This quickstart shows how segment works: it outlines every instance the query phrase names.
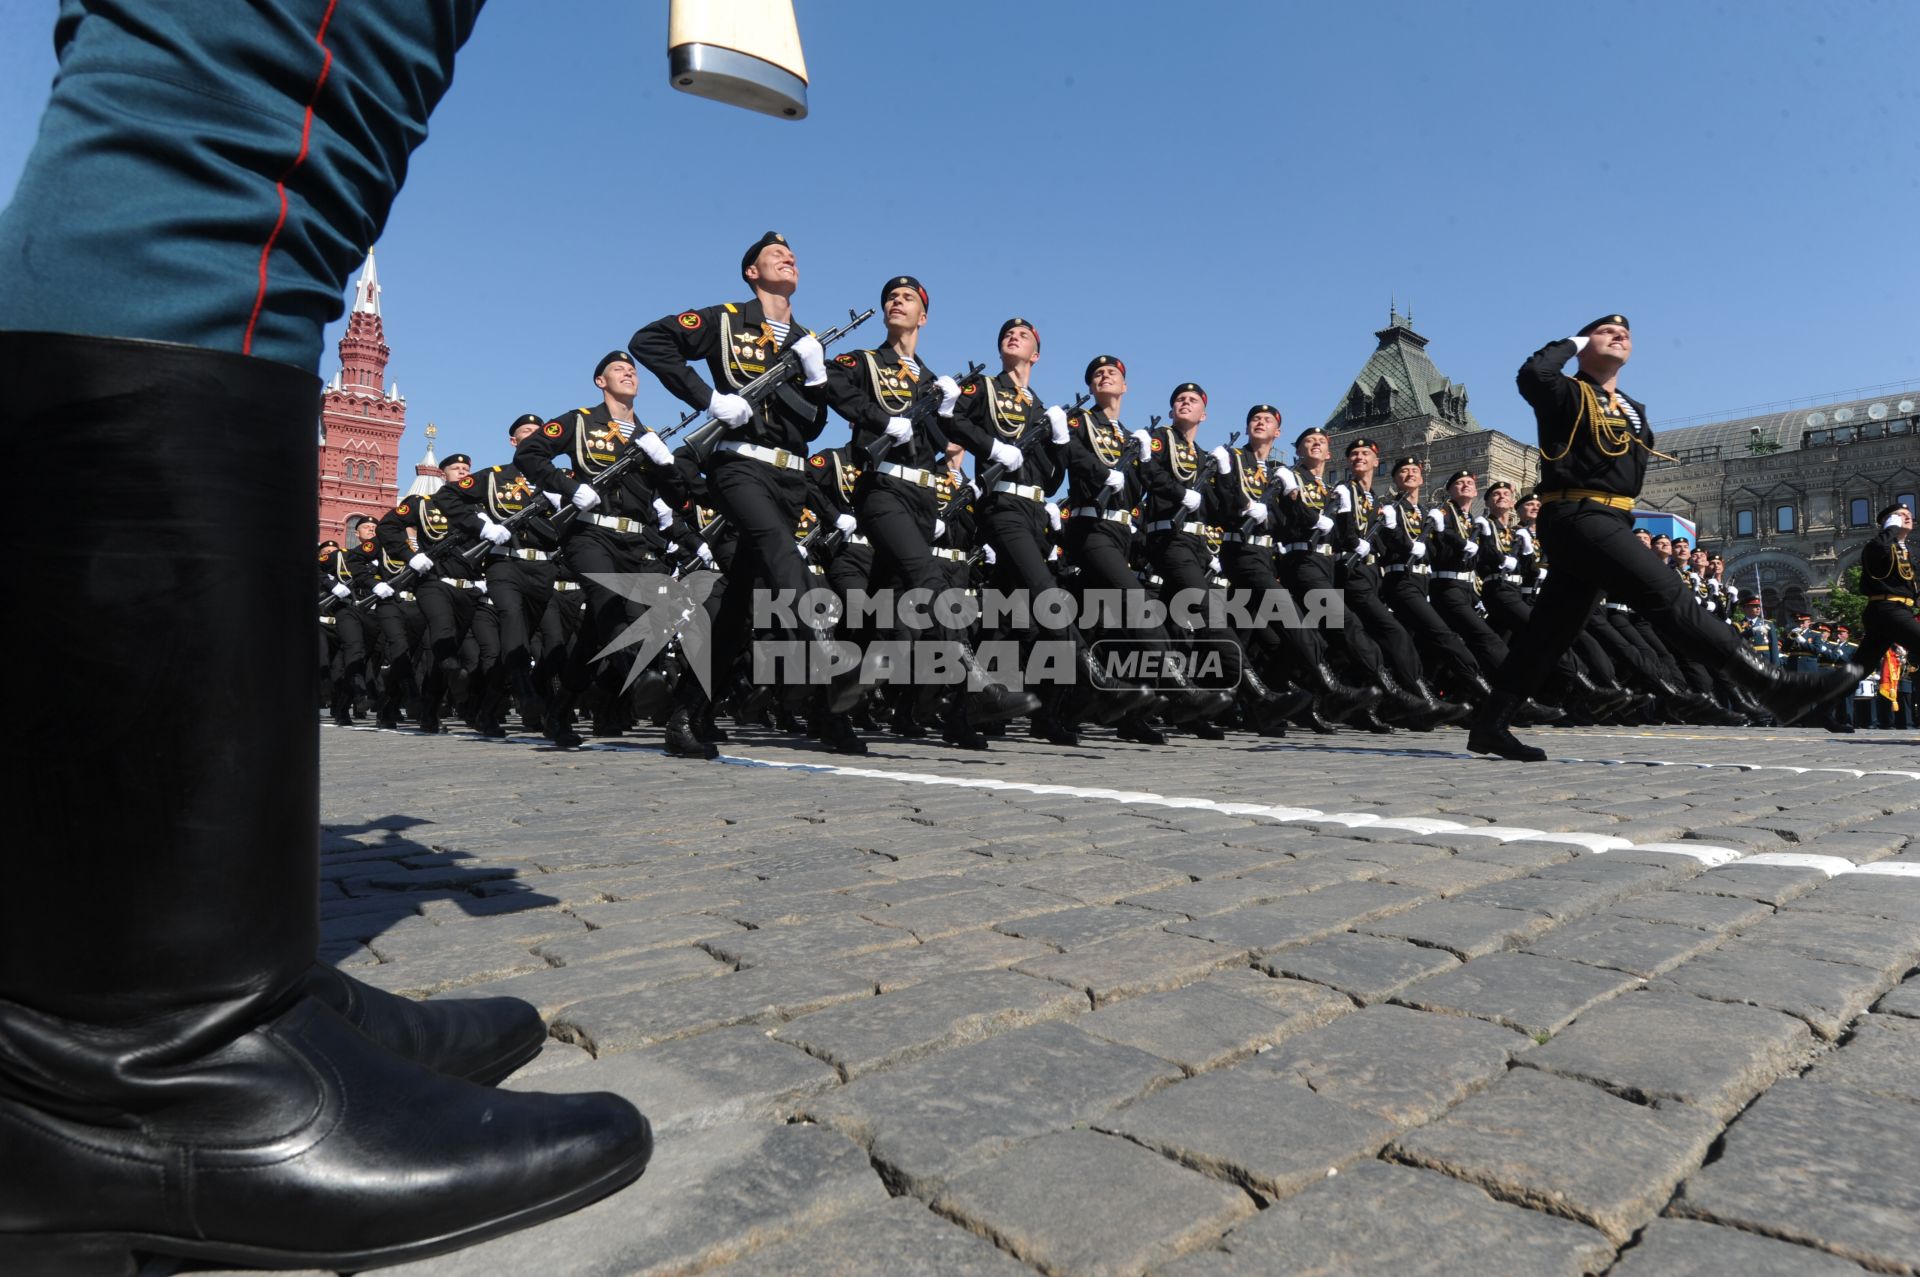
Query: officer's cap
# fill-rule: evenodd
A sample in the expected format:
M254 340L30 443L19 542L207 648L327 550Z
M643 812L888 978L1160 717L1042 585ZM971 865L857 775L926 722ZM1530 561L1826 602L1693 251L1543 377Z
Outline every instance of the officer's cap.
M1832 626L1831 623L1823 619L1818 621L1814 624L1813 628L1817 630L1831 630Z
M761 252L769 246L774 244L787 245L784 236L774 231L768 231L748 247L742 257L740 268L744 280L748 268L753 266Z
M464 463L471 467L472 463L471 457L467 454L461 453L454 453L443 459L440 466L443 470L456 464Z
M922 302L923 310L930 307L930 300L926 289L916 278L909 275L898 275L888 280L883 286L880 293L880 300L883 304L896 288L910 288L916 292Z
M1850 633L1850 626L1844 622L1836 621L1833 625L1832 629L1835 634L1843 632Z
M1449 486L1453 483L1463 478L1472 479L1476 477L1471 470L1463 469L1451 474L1447 481Z
M996 342L1003 341L1008 332L1017 327L1024 327L1033 333L1037 352L1040 346L1040 335L1036 327L1028 320L1023 317L1015 316L1003 322L998 331Z
M1762 598L1750 591L1742 593L1741 600L1742 606L1753 605L1758 605L1762 603Z
M1084 384L1091 386L1096 372L1101 368L1110 366L1117 368L1123 379L1127 376L1126 364L1118 358L1110 355L1098 355L1086 365L1083 377Z
M1812 615L1809 611L1797 610L1792 615L1798 620L1810 620Z
M324 551L329 549L333 549L337 550L339 547L339 543L330 539L321 541L318 546L319 550Z
M1255 416L1262 413L1271 413L1278 421L1281 416L1280 411L1274 405L1266 403L1258 403L1247 409L1246 421L1249 425Z
M628 352L622 349L616 349L605 354L596 364L594 368L593 377L598 378L603 375L608 366L616 362L624 362L638 367L634 357Z
M1169 399L1169 408L1182 393L1191 392L1198 395L1205 405L1208 398L1206 392L1198 383L1189 381L1181 383L1170 392Z
M1602 316L1578 330L1576 336L1588 336L1598 328L1604 325L1616 325L1626 329L1630 332L1630 325L1624 316L1616 313Z
M536 414L526 413L515 418L509 425L507 432L511 437L520 427L526 425L538 426L544 423L544 418Z

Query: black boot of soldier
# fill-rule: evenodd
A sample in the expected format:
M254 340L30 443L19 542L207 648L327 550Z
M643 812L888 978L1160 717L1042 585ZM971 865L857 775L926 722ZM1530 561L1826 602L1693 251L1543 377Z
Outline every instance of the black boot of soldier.
M652 1147L646 1121L613 1095L546 1096L494 1090L437 1074L382 1047L306 990L318 941L317 738L311 715L311 425L319 388L314 376L264 360L151 343L44 334L0 333L0 427L10 439L49 438L73 430L116 460L64 496L65 519L24 530L16 584L49 607L33 638L63 653L10 702L45 748L15 765L15 782L37 798L14 815L17 836L62 850L12 865L0 910L0 1271L10 1276L129 1274L145 1255L255 1266L356 1271L433 1255L550 1218L611 1192L641 1173ZM157 698L171 707L166 735L143 741L74 730L100 713ZM26 634L10 626L4 660L24 664ZM60 903L85 899L84 917Z
M532 1005L513 997L449 998L420 1002L376 989L318 962L307 973L303 989L385 1049L434 1072L488 1086L507 1077L538 1054L548 1037L545 1023Z
M1866 676L1858 665L1849 664L1806 672L1784 672L1743 644L1737 648L1726 673L1742 686L1783 726L1790 726L1817 708L1848 691Z
M942 739L947 743L963 749L982 751L988 749L988 741L974 727L971 719L969 694L963 691L956 694L948 703L942 722Z
M709 707L695 680L688 679L682 686L682 690L664 727L664 749L672 756L710 760L718 758L719 752L716 744L704 738L698 730L699 719Z
M1483 701L1470 730L1467 745L1470 752L1490 754L1515 761L1532 762L1546 760L1546 751L1526 745L1514 737L1510 729L1513 714L1524 699L1505 692L1493 692Z

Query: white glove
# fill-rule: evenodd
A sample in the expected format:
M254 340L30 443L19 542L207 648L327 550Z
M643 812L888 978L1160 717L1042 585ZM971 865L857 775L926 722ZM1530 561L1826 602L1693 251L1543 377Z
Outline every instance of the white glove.
M344 600L350 598L352 593L350 589L344 584L340 583L336 583L332 588L331 592L334 597Z
M1142 463L1149 461L1151 454L1151 435L1144 429L1137 429L1131 432L1131 437L1139 447L1139 458Z
M937 412L940 417L951 417L960 394L959 383L949 376L938 376L933 383L941 396L941 401Z
M858 526L857 519L852 515L842 513L836 516L834 522L836 527L841 533L851 535L856 531Z
M887 438L896 443L905 443L910 439L912 432L912 423L908 418L895 416L889 419L884 433Z
M823 347L817 338L809 332L794 341L789 349L798 359L802 367L804 384L808 386L816 386L824 383L826 379Z
M424 553L416 553L409 558L407 566L417 573L428 573L434 569L434 560Z
M1289 468L1282 466L1277 469L1275 476L1280 484L1283 494L1292 494L1298 491L1299 483L1296 475Z
M584 512L590 511L601 503L601 499L598 493L588 484L581 484L576 488L571 497L571 505Z
M1196 489L1184 489L1181 501L1185 511L1197 511L1201 504L1201 495Z
M699 542L696 547L696 556L704 563L712 565L716 562L711 549L705 542Z
M1126 481L1123 473L1118 468L1108 469L1108 471L1102 483L1105 488L1117 491L1123 489Z
M802 544L796 543L795 548L798 555L804 562L808 561L808 548Z
M387 583L383 581L375 584L373 588L373 593L382 600L388 600L396 597L396 591Z
M1516 556L1508 555L1502 558L1500 565L1500 571L1508 573L1516 572L1518 569L1518 562Z
M1425 558L1427 551L1427 544L1423 541L1414 541L1411 546L1410 557L1411 560L1419 560Z
M637 445L646 456L658 466L673 466L673 456L671 451L653 430L644 428L637 434Z
M1313 534L1323 536L1332 532L1335 526L1333 519L1323 513L1318 518L1312 530Z
M1044 507L1052 530L1059 531L1062 525L1060 512L1057 506L1052 502L1047 502Z
M990 448L989 457L992 462L1009 470L1017 470L1023 463L1023 456L1020 450L996 439Z
M475 588L485 596L488 592L488 588L485 580L476 580L474 583Z
M1372 548L1370 541L1366 538L1362 538L1357 541L1352 553L1360 558L1364 558L1371 554Z
M1224 472L1231 470L1231 458L1226 447L1222 445L1213 449L1211 454L1220 470Z
M1065 445L1068 440L1068 423L1065 411L1057 405L1046 409L1046 414L1051 430L1051 442L1056 445Z
M1444 515L1441 507L1431 507L1427 513L1427 518L1430 523L1436 526L1444 526Z
M1898 511L1889 515L1881 526L1885 528L1906 527L1908 524Z
M1391 504L1381 508L1379 512L1379 518L1382 525L1390 529L1398 529L1398 517L1397 508Z
M543 491L542 496L552 507L557 512L567 501L560 493L549 491Z
M1337 486L1334 494L1336 498L1336 512L1342 514L1352 513L1353 505L1352 496L1347 486L1343 484Z
M674 510L659 498L655 498L652 503L652 507L655 513L657 529L664 532L670 529L674 520Z
M1243 512L1243 516L1265 526L1270 516L1270 510L1264 502L1250 502Z
M1490 537L1494 535L1494 530L1490 520L1483 516L1475 519L1475 527L1481 536Z
M936 517L933 528L932 537L936 539L943 535L946 528L946 525L943 519Z
M1531 555L1534 551L1533 541L1530 533L1524 530L1517 530L1516 535L1516 544L1522 554Z
M997 556L994 548L990 545L982 546L985 563L991 566L997 563Z
M1479 545L1477 541L1469 540L1464 543L1463 548L1464 557L1471 558L1477 555L1479 550Z
M1217 576L1223 571L1222 566L1218 556L1210 556L1208 566L1210 573Z
M727 426L736 428L746 425L752 418L752 405L739 395L716 391L709 405L708 409L712 417Z
M482 539L496 546L505 545L512 539L512 533L508 528L482 515L482 523L479 534Z

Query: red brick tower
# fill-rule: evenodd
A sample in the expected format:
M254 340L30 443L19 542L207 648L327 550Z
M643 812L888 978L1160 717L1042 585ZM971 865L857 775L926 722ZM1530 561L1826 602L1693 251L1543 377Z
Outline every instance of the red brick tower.
M338 345L342 367L323 393L318 445L319 501L317 540L345 541L344 521L350 513L377 516L397 501L400 443L405 427L406 403L396 386L387 386L384 376L390 353L384 338L375 260L371 251L357 285L348 325Z

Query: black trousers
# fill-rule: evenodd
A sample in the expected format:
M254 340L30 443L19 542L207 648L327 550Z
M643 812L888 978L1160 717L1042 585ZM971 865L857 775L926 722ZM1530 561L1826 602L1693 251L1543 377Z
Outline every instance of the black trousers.
M926 589L936 594L945 587L946 577L930 549L938 506L935 492L885 475L863 480L855 495L856 512L863 532L873 545L874 562L871 580L875 588Z
M994 494L981 521L984 542L995 551L996 561L988 584L1000 591L1026 590L1030 604L1040 592L1058 587L1048 559L1048 535L1050 527L1044 504L1009 494ZM1067 637L1064 630L1046 625L1035 607L1025 633L1016 636L1024 643L1038 639L1052 641Z
M1517 696L1530 696L1542 686L1590 616L1602 593L1635 609L1670 647L1706 664L1736 660L1739 641L1732 631L1698 606L1680 578L1632 535L1630 514L1595 503L1558 501L1547 505L1540 519L1547 543L1553 547L1553 569L1541 591L1524 641L1516 642L1492 681L1496 689Z
M1094 518L1069 518L1063 531L1067 561L1078 569L1076 587L1082 600L1092 590L1119 592L1122 609L1122 624L1100 627L1103 635L1148 643L1163 648L1168 638L1164 626L1126 626L1123 621L1127 613L1140 614L1147 593L1128 561L1133 531L1126 526Z
M713 669L715 678L724 682L749 639L756 591L788 592L796 607L799 597L820 584L797 553L795 535L809 482L802 473L728 453L715 453L710 462L708 488L712 502L738 536L727 585L714 616Z
M1443 581L1408 572L1392 574L1382 589L1395 619L1410 633L1426 669L1436 671L1443 668L1468 677L1479 669L1466 643L1440 612Z
M485 567L488 592L497 618L501 659L511 677L532 668L532 636L539 632L555 596L553 586L558 574L557 565L550 561L529 561L510 558L495 558Z
M1906 648L1908 661L1920 660L1920 621L1910 606L1883 599L1868 601L1863 613L1864 638L1856 650L1853 662L1864 667L1868 674L1878 673L1886 652L1896 644ZM1906 699L1903 695L1901 705L1906 706Z
M1190 607L1198 606L1196 614L1189 618L1197 622L1191 629L1182 624L1178 611L1170 611L1167 627L1173 641L1187 646L1199 641L1217 644L1227 661L1226 675L1236 687L1240 676L1241 644L1230 630L1210 624L1208 597L1220 593L1208 563L1213 556L1202 538L1185 532L1165 531L1148 538L1148 558L1162 579L1161 600L1174 610L1176 597L1184 594Z
M569 650L569 657L561 672L562 687L571 696L577 696L593 682L592 658L625 629L627 623L646 611L644 601L630 599L591 578L597 574L666 574L667 570L654 553L643 534L613 532L586 525L568 534L564 548L566 567L579 578L585 597L585 623ZM599 677L609 695L616 693L633 659L633 648L611 654L602 665Z

